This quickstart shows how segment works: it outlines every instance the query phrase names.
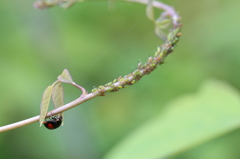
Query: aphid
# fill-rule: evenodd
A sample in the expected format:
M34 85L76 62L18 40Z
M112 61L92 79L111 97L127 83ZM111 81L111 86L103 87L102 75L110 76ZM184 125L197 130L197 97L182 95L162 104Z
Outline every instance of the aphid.
M62 123L62 119L64 118L60 115L58 116L53 116L49 118L50 119L43 122L45 123L43 123L46 128L52 130L58 128Z

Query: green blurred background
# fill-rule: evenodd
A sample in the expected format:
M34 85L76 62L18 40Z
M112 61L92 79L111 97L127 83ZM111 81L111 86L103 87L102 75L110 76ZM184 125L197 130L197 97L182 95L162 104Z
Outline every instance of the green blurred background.
M169 1L165 0L167 4L174 6L181 16L183 21L183 35L173 53L166 59L166 63L160 67L150 75L146 76L135 85L115 93L111 93L104 97L99 97L70 110L65 113L64 126L54 131L50 131L36 123L0 134L0 158L13 159L17 158L32 159L52 158L65 159L100 159L121 140L136 128L161 112L169 102L182 95L196 92L201 84L208 79L216 79L226 82L236 89L240 89L240 77L239 73L240 63L239 27L240 23L240 0L234 0L195 1L187 0ZM69 70L75 82L84 87L89 91L95 86L107 83L121 75L128 74L135 69L139 60L146 61L149 55L153 54L161 42L153 33L154 26L145 16L145 5L122 2L116 2L113 9L109 9L108 2L86 2L80 3L67 10L57 7L45 10L37 10L32 7L33 1L1 1L0 6L0 16L1 20L0 31L0 71L1 75L0 82L0 102L1 106L0 121L1 126L29 118L39 114L39 105L43 91L49 85L53 83L65 67ZM178 154L173 158L182 159L206 158L213 159L240 159L239 145L240 137L240 130L236 130L225 135ZM64 84L65 94L65 103L69 102L77 98L81 92L70 86Z

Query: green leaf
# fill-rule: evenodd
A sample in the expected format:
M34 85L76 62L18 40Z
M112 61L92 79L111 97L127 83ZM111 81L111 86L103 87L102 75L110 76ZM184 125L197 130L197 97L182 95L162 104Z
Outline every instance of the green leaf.
M170 19L162 19L161 17L159 18L155 21L155 33L158 37L164 41L168 40L167 39L167 37L163 30L164 29L165 29L170 25L172 20Z
M61 82L58 82L54 85L52 93L52 99L54 107L55 108L56 108L60 107L64 105L64 94L62 84ZM63 117L63 113L61 113L62 118ZM63 126L63 121L62 124Z
M58 82L53 86L52 95L52 100L55 108L57 108L64 105L64 97L62 84L59 82Z
M186 95L174 101L167 106L165 111L161 112L161 114L143 125L133 132L108 153L104 159L123 159L127 158L132 159L156 159L169 158L169 157L190 149L206 142L229 132L240 127L240 97L238 92L231 87L223 83L216 81L208 81L202 86L196 94Z
M74 83L74 81L73 81L71 76L68 70L66 69L65 68L60 76L58 76L58 80L64 83Z
M164 41L168 40L167 39L167 36L166 35L162 30L162 29L157 26L155 26L155 32L156 36L159 36L157 37Z
M165 29L166 28L171 24L172 20L173 19L164 19L160 18L155 21L155 25L161 29Z
M41 103L40 108L40 119L39 117L40 127L44 121L47 114L49 105L52 92L52 90L53 86L48 86L45 90L43 94Z
M113 11L115 9L115 5L114 2L115 4L114 0L108 0L108 6L109 10Z
M154 8L152 4L152 0L148 0L148 2L146 10L146 14L147 16L150 20L155 21L154 14Z

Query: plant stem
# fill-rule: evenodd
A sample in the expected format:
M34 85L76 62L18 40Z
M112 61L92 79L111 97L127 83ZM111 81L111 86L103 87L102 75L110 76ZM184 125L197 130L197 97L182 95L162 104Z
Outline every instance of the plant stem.
M158 1L153 1L152 4L155 8L163 9L164 11L161 16L164 17L168 16L171 17L172 21L173 28L168 35L167 39L161 47L159 47L154 56L149 58L146 64L139 63L137 69L133 72L123 77L120 76L119 78L113 81L92 90L92 93L87 94L84 88L74 85L83 91L83 95L75 100L49 112L46 117L50 117L53 114L59 114L65 111L83 103L89 100L98 96L105 95L105 93L118 91L118 90L123 88L129 85L133 85L136 82L140 80L143 76L151 73L155 68L156 70L157 65L163 64L165 57L171 53L181 34L180 30L181 26L180 18L174 9L174 8L167 5ZM21 127L39 121L39 115L25 120L23 120L15 123L0 127L0 132L2 132ZM149 0L119 0L122 1L140 3L144 4L148 4ZM42 1L37 1L34 6L41 8L37 5L45 3ZM55 5L58 4L54 0ZM53 6L53 4L49 4L49 6ZM73 3L73 1L70 2Z

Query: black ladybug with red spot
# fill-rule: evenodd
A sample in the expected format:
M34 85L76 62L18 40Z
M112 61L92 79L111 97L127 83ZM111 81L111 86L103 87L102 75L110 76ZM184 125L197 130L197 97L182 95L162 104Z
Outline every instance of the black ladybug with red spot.
M56 116L53 116L49 118L47 118L49 119L43 122L43 123L46 128L52 130L57 128L62 125L62 123L63 117L60 115Z

